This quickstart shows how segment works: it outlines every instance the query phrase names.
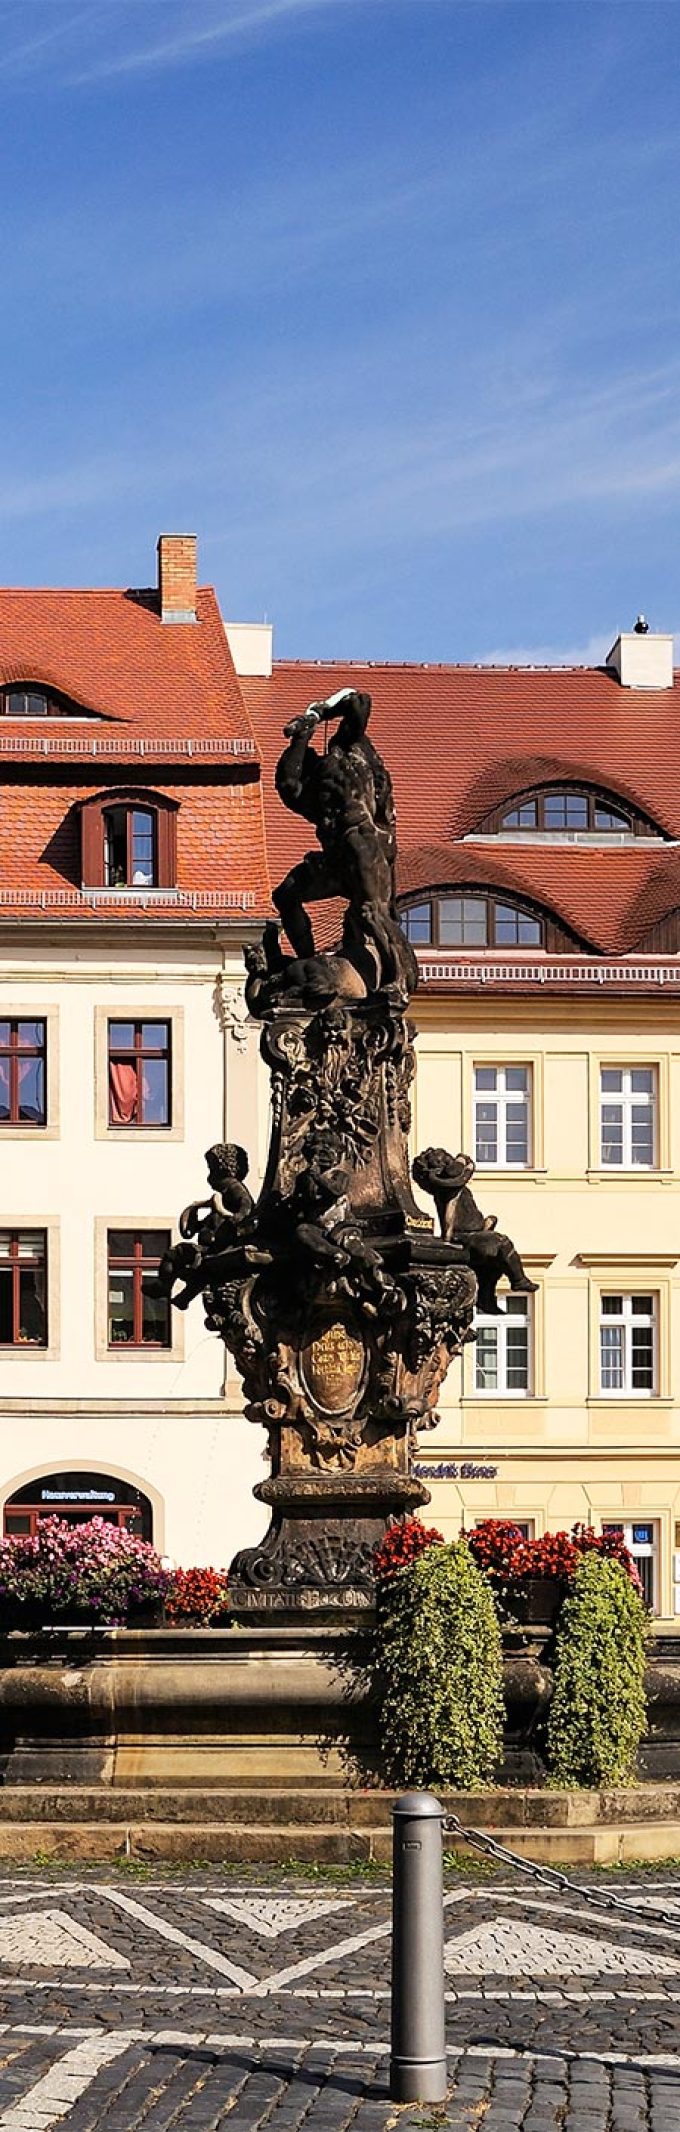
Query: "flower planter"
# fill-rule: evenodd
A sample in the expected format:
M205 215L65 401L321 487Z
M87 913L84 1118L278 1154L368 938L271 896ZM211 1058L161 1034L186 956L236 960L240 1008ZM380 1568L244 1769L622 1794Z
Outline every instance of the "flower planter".
M565 1585L560 1578L548 1576L537 1576L524 1578L517 1588L517 1609L520 1619L528 1625L539 1625L554 1626L565 1595Z

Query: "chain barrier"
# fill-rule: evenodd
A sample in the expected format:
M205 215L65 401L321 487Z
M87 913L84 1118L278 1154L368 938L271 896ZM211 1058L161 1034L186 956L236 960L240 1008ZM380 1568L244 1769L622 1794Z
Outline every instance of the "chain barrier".
M606 1889L601 1892L573 1881L562 1871L542 1865L514 1852L480 1830L464 1826L456 1815L444 1815L442 1823L442 1835L453 1833L462 1837L469 1846L501 1864L509 1866L535 1881L560 1893L566 1892L597 1908L613 1911L637 1923L657 1922L669 1927L677 1934L680 1930L680 1913L677 1906L672 1912L651 1908L647 1905L633 1905Z

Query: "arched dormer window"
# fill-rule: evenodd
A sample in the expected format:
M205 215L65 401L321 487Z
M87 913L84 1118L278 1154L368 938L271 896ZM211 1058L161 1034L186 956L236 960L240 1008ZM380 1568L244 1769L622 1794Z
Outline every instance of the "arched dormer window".
M619 840L640 836L657 836L659 832L652 823L630 804L606 792L584 785L562 783L525 791L491 811L479 826L476 834L573 840L585 837L601 840Z
M90 720L98 715L82 707L54 688L35 681L23 681L0 688L0 715L10 720L27 720L70 717Z
M173 888L176 884L176 803L161 795L139 790L115 790L99 794L82 804L82 881L84 887L145 891L157 888Z
M532 947L539 948L545 945L545 923L543 915L509 898L474 890L433 894L406 905L401 912L401 924L413 946L431 945L442 948L463 948L467 949Z

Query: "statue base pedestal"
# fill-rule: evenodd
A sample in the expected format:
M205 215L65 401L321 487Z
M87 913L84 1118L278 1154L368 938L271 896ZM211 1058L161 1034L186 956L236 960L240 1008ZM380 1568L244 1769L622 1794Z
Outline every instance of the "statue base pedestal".
M230 1610L237 1621L275 1615L279 1621L293 1621L301 1615L352 1621L374 1605L375 1595L371 1559L391 1517L409 1515L430 1499L428 1490L415 1478L386 1466L374 1466L370 1472L318 1473L300 1470L274 1476L257 1487L255 1494L273 1507L272 1524L260 1545L238 1553L229 1570Z

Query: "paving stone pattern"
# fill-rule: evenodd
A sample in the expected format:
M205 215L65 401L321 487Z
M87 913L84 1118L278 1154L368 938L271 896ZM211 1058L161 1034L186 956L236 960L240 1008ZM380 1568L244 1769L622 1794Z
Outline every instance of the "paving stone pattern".
M446 1896L446 1978L450 2089L446 2106L397 2108L388 2098L390 1889L370 1882L320 1888L261 1876L242 1883L218 1872L138 1882L106 1869L99 1874L6 1875L0 1882L0 2132L283 2132L433 2132L438 2125L460 2132L680 2132L680 1883L660 1873L615 1890L634 1902L638 1923L508 1879L454 1886Z

